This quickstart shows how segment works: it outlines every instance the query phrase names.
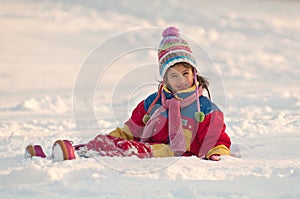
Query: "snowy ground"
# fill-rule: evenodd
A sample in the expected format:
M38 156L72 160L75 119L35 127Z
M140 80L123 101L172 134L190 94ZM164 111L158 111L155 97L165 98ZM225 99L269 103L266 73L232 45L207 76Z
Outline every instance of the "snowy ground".
M296 1L208 1L164 1L164 5L159 1L98 1L94 2L74 1L69 2L44 0L46 1L0 1L0 32L1 38L0 53L0 198L173 198L299 198L300 168L300 90L299 86L300 70L300 2ZM221 107L225 114L228 133L232 139L232 152L235 157L224 157L218 162L205 161L194 157L154 159L141 160L136 158L94 158L60 162L53 162L49 159L24 159L24 150L27 144L41 144L49 156L53 142L58 139L70 139L76 143L85 142L94 137L97 132L106 133L126 120L136 102L155 90L157 85L157 70L155 49L161 38L157 33L169 24L178 26L183 34L194 42L199 62L199 71L210 79L213 100ZM88 98L81 98L81 88L86 88ZM85 105L92 105L92 112L86 111ZM90 64L94 70L84 73ZM145 49L137 50L135 44L138 44ZM120 55L126 47L129 53ZM97 119L91 123L82 119Z

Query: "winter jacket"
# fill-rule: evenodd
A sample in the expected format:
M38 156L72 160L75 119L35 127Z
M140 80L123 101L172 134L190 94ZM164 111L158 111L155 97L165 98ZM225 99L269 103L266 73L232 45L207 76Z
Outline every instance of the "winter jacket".
M181 108L180 112L185 141L186 143L186 151L181 155L186 156L196 155L195 156L208 158L212 155L216 154L221 155L230 155L230 148L231 142L229 136L225 133L226 126L224 123L224 119L223 114L217 106L209 99L202 95L199 97L200 107L205 116L204 120L200 122L196 120L194 114L197 110L196 100L188 106ZM124 124L123 128L118 128L111 132L110 135L116 137L120 137L129 140L141 141L146 123L145 119L145 115L149 114L150 118L162 105L162 97L158 96L158 92L155 92L139 103L133 111L129 120ZM145 141L151 145L151 148L153 157L168 157L177 155L170 148L170 143L168 121L169 120L168 109L160 114L154 127L153 133ZM184 99L194 93L195 93L195 89L190 88L177 94L176 97ZM167 99L171 99L175 97L165 86L162 91L166 98ZM151 112L148 111L151 106Z

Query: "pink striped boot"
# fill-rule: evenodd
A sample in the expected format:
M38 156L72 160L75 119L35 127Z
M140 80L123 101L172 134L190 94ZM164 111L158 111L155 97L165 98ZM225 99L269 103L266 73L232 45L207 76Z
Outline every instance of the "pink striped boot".
M76 158L74 147L72 146L72 142L67 140L56 140L52 147L52 154L51 159L52 157L53 161L58 161L71 160Z
M41 146L39 145L28 145L25 150L25 158L32 158L34 156L38 157L45 158L46 156Z

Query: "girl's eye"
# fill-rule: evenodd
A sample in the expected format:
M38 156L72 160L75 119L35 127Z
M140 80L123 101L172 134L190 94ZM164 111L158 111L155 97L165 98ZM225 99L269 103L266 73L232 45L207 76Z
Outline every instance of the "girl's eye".
M183 74L184 76L190 74L188 72L184 72Z
M175 75L171 75L171 78L177 78L177 75L173 74Z

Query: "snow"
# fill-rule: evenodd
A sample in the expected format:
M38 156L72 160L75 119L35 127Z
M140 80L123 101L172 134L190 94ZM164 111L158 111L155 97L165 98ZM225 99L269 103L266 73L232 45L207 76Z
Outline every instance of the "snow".
M300 50L300 3L296 1L271 0L259 1L187 1L183 3L179 1L135 1L69 1L2 1L0 8L1 41L0 53L0 198L171 198L299 198L300 168L300 113L300 59L298 55ZM55 163L49 158L24 159L25 147L29 144L41 144L49 157L52 145L57 139L68 139L76 143L86 142L98 133L107 133L124 122L136 104L150 93L157 89L158 82L156 49L161 38L161 30L170 24L176 25L190 42L199 63L199 71L209 79L213 99L224 112L227 131L232 140L232 157L223 157L218 163L193 157L147 159L108 157L85 158Z

